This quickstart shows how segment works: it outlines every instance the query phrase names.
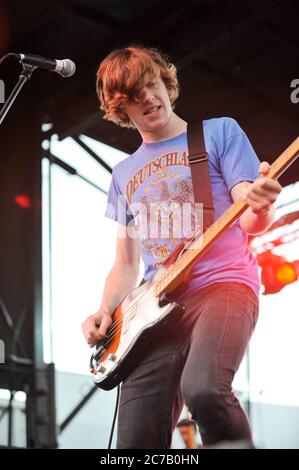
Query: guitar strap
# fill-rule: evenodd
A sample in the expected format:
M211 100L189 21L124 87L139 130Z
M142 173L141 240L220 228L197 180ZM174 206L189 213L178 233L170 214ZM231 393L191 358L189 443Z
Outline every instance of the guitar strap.
M202 232L204 233L207 229L214 221L214 210L208 165L208 153L207 153L204 140L203 125L202 121L200 122L192 122L187 124L187 139L189 156L188 158L191 174L194 198L194 202L203 204ZM168 296L170 300L181 294L188 288L189 282L189 272L185 278L177 288Z
M203 233L214 221L214 210L208 165L208 154L205 147L203 128L202 120L201 122L192 122L187 124L187 138L189 155L188 160L190 167L192 182L195 203L203 203L203 228L202 226ZM186 289L188 285L187 277L186 280L174 291L178 294ZM140 286L145 282L143 278L139 285Z
M207 153L204 140L203 125L202 121L200 122L192 122L187 124L187 136L189 155L188 157L191 173L193 189L195 203L203 203L203 233L214 221L214 210L208 165L208 153Z

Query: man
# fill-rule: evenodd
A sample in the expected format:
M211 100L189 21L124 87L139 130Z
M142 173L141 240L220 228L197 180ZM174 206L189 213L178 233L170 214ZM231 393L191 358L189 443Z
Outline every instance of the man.
M269 166L266 162L260 163L246 135L234 119L223 117L203 121L204 140L208 156L209 172L216 219L235 201L243 197L250 206L241 216L192 267L185 290L177 295L186 307L184 314L175 318L153 338L153 343L138 359L138 364L122 383L118 423L117 448L169 448L173 431L185 402L193 418L197 422L204 446L223 441L251 440L251 432L247 418L232 390L231 384L245 352L257 320L259 287L257 264L247 245L247 234L263 233L272 223L274 216L273 205L282 187L265 176ZM106 215L118 222L118 237L114 264L106 280L100 309L83 323L83 332L89 345L93 346L104 337L111 323L113 310L136 285L141 255L145 266L144 279L149 279L163 263L178 243L180 237L165 233L152 236L149 230L155 223L159 224L168 212L171 220L171 204L185 204L194 202L186 136L187 123L174 112L174 104L180 92L175 67L157 50L138 46L131 46L112 51L100 64L97 74L97 92L104 117L122 127L138 129L143 142L134 153L114 167L108 198ZM133 221L139 236L130 229ZM198 112L195 106L193 120Z
M176 426L180 433L182 439L185 445L186 450L187 449L193 449L202 448L202 445L198 444L196 440L197 430L196 422L192 419L186 418L179 421Z

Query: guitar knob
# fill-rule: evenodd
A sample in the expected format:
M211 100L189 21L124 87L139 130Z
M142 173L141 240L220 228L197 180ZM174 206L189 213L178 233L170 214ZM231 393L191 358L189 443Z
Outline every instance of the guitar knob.
M165 306L171 302L171 301L167 293L163 294L162 295L159 299L159 307L161 308Z
M113 362L117 361L116 360L116 355L111 353L110 355L109 353L108 359Z
M106 369L107 368L101 365L97 368L97 372L101 373L105 373Z

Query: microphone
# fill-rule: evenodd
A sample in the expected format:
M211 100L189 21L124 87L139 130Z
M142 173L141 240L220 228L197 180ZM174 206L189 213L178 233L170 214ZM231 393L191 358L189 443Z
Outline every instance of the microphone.
M8 56L14 58L18 60L22 63L38 67L59 73L63 77L69 77L73 75L76 70L76 66L74 62L68 59L59 60L46 58L38 55L30 54L9 53Z

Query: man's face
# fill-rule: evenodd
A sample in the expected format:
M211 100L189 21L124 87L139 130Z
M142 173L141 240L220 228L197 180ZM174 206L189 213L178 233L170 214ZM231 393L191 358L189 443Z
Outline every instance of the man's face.
M152 79L141 91L138 97L135 101L129 101L127 104L123 106L123 110L129 117L139 131L153 131L163 129L167 124L172 113L172 109L169 97L164 83L162 79L157 77Z

